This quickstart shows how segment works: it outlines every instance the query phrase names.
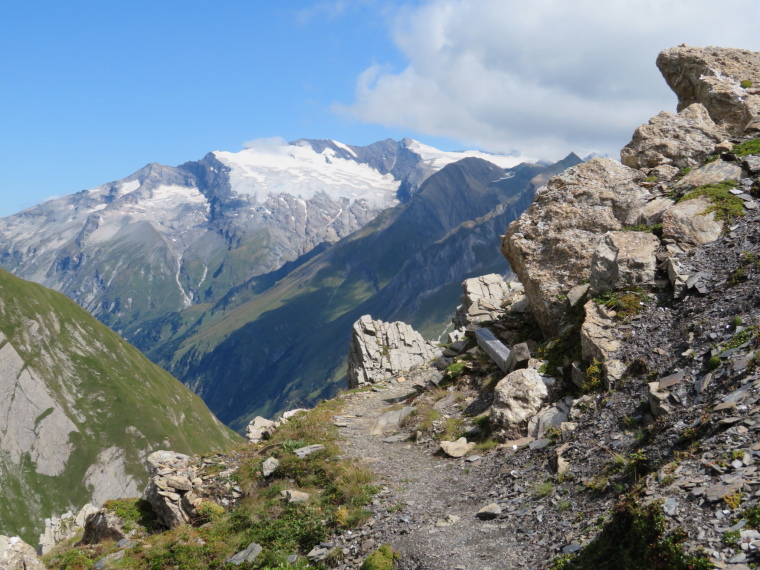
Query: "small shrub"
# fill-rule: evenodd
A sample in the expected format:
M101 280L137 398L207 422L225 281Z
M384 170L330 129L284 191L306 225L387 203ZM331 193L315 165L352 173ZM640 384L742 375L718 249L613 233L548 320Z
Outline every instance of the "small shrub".
M455 361L447 367L445 373L447 377L451 380L455 380L461 376L464 372L466 368L466 362L462 361Z
M595 299L597 303L616 312L615 320L625 321L639 314L648 301L648 297L642 288L634 288L626 291L613 291L607 290L600 292Z
M593 359L591 364L586 368L586 377L581 390L585 393L601 392L604 386L603 381L602 363L598 359Z
M543 498L551 494L554 490L554 483L551 479L540 483L535 484L532 491L535 498Z
M688 536L679 528L667 534L661 501L655 501L645 506L640 506L635 496L630 494L624 497L616 506L609 521L604 526L599 536L590 543L574 558L563 561L562 569L621 568L632 570L705 570L714 567L708 557L701 553L689 555L683 551L682 545Z
M741 503L742 499L742 494L737 491L723 497L723 499L728 506L733 509L738 509Z
M394 563L401 555L397 552L393 551L389 544L386 544L381 546L367 557L361 566L361 570L392 570Z
M725 545L731 548L738 549L740 548L741 539L741 535L739 530L734 530L732 531L726 531L723 536L722 540Z
M751 88L753 86L753 82L750 80L743 80L740 82L740 86L745 89Z

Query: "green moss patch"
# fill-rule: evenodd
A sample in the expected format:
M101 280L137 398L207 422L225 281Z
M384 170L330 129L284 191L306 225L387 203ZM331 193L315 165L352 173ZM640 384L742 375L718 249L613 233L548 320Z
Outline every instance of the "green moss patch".
M753 154L760 154L760 138L755 138L741 143L735 147L733 151L737 156L741 157Z
M367 557L361 567L361 570L392 570L394 563L399 557L399 553L393 551L389 544L385 544L380 547L374 552Z
M723 221L726 228L731 224L734 219L744 215L743 200L730 192L730 190L737 187L736 181L725 181L720 183L704 185L686 194L679 202L699 198L697 197L706 196L711 200L713 205L707 208L701 215L706 215L713 212L716 220Z

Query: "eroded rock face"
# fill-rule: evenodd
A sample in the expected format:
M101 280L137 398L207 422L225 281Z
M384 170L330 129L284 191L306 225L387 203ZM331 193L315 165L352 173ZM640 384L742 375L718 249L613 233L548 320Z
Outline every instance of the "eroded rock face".
M663 111L654 117L647 123L636 129L631 142L621 150L621 160L623 164L632 168L653 168L662 165L669 165L679 168L694 166L713 153L716 145L729 135L723 128L716 125L703 105L696 103L686 108L676 115Z
M714 47L701 48L682 45L661 51L657 59L657 65L668 84L678 97L678 111L682 110L695 103L702 103L715 123L725 128L732 134L741 134L760 114L760 53L746 50ZM751 82L751 86L743 87L742 81Z
M548 396L548 390L540 374L535 369L527 368L517 370L509 374L498 383L494 390L494 399L491 411L491 419L494 424L507 428L516 426L537 413Z
M609 232L605 234L594 252L591 263L591 271L590 282L592 292L598 292L607 289L613 290L631 287L649 287L654 285L656 266L656 252L659 246L659 240L654 234L642 232L626 231L622 232Z
M615 323L613 319L614 313L606 310L603 306L599 305L593 300L589 300L584 306L586 316L581 329L581 343L583 359L588 362L597 361L602 367L606 389L623 375L625 368L623 363L613 357L614 353L620 348L620 344L615 335Z
M118 541L126 537L128 533L124 528L125 520L106 508L102 508L90 514L86 520L83 536L81 540L81 544L96 544L108 540Z
M510 225L502 243L502 252L523 284L530 309L544 332L549 337L555 336L565 323L564 295L575 286L590 277L591 258L604 233L640 223L643 209L650 197L649 191L638 184L645 177L642 173L609 159L596 158L570 169L550 180L546 187L538 191L532 205L521 217Z
M350 389L367 385L415 368L440 356L441 351L431 343L424 340L422 336L406 323L400 322L387 323L373 319L368 315L364 315L354 324L348 360L348 385Z

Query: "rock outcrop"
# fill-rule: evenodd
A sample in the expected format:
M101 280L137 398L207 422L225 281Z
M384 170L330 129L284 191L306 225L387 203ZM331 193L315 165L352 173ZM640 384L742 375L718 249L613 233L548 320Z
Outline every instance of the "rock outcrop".
M546 336L555 336L565 323L565 297L572 288L590 277L591 259L604 233L640 223L642 210L652 196L647 189L638 184L645 178L642 173L609 159L596 158L569 169L559 176L552 178L545 188L539 190L531 207L516 221L511 224L502 242L502 251L524 287L530 309Z
M457 309L453 322L457 327L464 328L472 324L481 325L495 321L504 313L508 306L510 310L525 310L527 306L524 297L522 284L516 281L507 281L499 274L489 274L483 276L467 279L462 284L463 293L460 298L461 304Z
M44 555L48 553L56 543L69 539L76 535L79 531L83 529L89 515L98 511L98 508L88 502L79 512L75 514L70 511L58 517L52 517L45 519L45 529L39 538L37 549L38 555Z
M33 548L18 537L8 537L0 534L0 568L7 570L45 570L45 566L40 559L36 556L34 548Z
M678 97L678 110L680 111L695 103L703 104L714 122L725 128L734 135L742 134L747 128L753 125L753 130L760 128L757 121L760 114L760 53L745 50L715 47L698 48L684 45L661 51L657 59L657 65L668 84Z
M415 368L439 357L442 352L431 343L424 340L422 336L406 323L400 322L387 323L373 319L368 315L364 315L353 325L347 372L349 388L361 387Z
M158 451L151 454L147 459L150 477L145 493L145 498L151 505L160 524L170 529L179 527L190 522L194 515L196 507L203 501L193 491L193 481L200 482L197 478L197 471L193 465L193 458L183 454L170 451Z
M632 141L621 150L621 160L624 165L634 168L651 168L663 165L668 165L680 168L692 167L713 153L716 145L727 138L728 133L713 122L707 110L702 104L694 103L676 115L664 111L654 117L646 124L639 127L634 133Z

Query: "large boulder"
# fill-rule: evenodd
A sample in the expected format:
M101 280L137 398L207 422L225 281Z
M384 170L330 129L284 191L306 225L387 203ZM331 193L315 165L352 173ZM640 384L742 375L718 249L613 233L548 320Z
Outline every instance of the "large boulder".
M543 403L548 397L548 390L540 374L533 368L515 370L499 381L494 390L494 399L491 411L491 421L496 425L507 428L517 426L530 418L540 410Z
M591 259L605 232L620 230L624 227L641 223L643 209L651 196L647 189L639 185L645 175L610 159L596 158L569 169L549 181L546 187L538 191L533 203L521 217L510 225L502 243L502 251L524 287L530 309L545 334L553 338L566 323L565 297L572 288L590 277Z
M0 568L7 570L44 570L45 566L35 553L35 549L26 543L18 537L8 537L0 534Z
M735 135L740 134L760 116L760 53L746 50L714 47L701 48L682 45L661 51L657 59L657 65L668 84L678 97L678 110L680 111L696 103L703 104L713 121Z
M605 233L594 252L591 263L590 287L592 292L599 292L606 289L613 290L634 287L650 287L654 285L656 266L656 252L660 244L659 239L651 233L629 231Z
M353 325L348 364L347 376L349 389L355 388L374 383L418 367L440 356L441 350L426 340L408 324L401 322L386 323L382 321L372 319L370 315L364 315Z
M651 168L663 165L670 165L681 168L694 166L713 153L716 144L724 140L729 135L724 129L716 125L703 105L696 103L681 111L677 115L664 111L655 116L647 123L636 129L631 142L621 150L621 160L624 165L634 168Z
M723 222L715 218L715 212L706 212L714 205L708 196L700 196L694 199L684 200L667 210L663 215L662 221L663 227L663 238L674 241L682 245L691 246L710 243L719 238L723 231Z

